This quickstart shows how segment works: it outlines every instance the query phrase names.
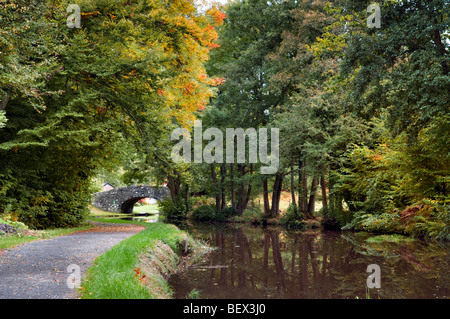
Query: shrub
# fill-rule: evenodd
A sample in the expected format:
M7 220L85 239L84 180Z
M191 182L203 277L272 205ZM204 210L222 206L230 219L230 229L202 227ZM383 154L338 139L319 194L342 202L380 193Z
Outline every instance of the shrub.
M449 225L450 223L449 210L448 206L444 205L432 200L424 199L419 203L404 210L401 215L405 224L405 231L406 233L415 237L428 237L440 240L450 240Z
M302 229L305 227L305 223L302 219L300 214L295 212L294 209L293 205L289 205L289 206L280 219L281 224L288 228L289 229Z
M238 215L238 212L234 207L230 206L228 207L226 207L219 212L218 215L220 216L219 218L225 219L229 219L233 217Z
M360 212L355 213L352 221L341 228L347 230L356 230L372 232L385 233L404 233L404 227L400 220L400 215L396 213L369 214L363 211L358 211Z
M187 213L192 205L190 200L187 204L183 198L179 197L175 197L174 201L170 198L166 198L158 202L158 208L161 216L165 217L169 219L177 219L186 217Z
M19 221L24 223L33 229L42 229L57 228L76 227L83 223L89 213L88 205L90 202L90 194L86 188L85 190L77 193L72 193L62 190L54 191L53 195L47 194L40 194L29 199L28 200L28 207L25 209L18 210Z
M264 217L260 209L256 207L250 207L243 212L241 216L237 216L233 217L233 220L238 222L242 222L254 224L254 225L263 224L265 221Z
M210 205L202 205L198 207L192 212L191 218L197 221L211 221L216 220L221 218L217 215L220 215L216 213L215 208L214 206Z
M24 223L16 221L7 220L0 218L0 236L7 234L14 234L18 232L19 230L23 229L27 229L27 227Z

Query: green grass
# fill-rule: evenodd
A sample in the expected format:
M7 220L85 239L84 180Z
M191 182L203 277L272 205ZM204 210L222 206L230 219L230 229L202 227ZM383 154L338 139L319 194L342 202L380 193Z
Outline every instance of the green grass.
M136 270L139 265L139 257L146 251L158 243L162 242L168 246L176 253L179 249L180 242L186 237L186 234L173 225L160 223L140 223L128 221L108 220L108 222L126 222L140 225L146 227L146 229L124 240L96 259L94 263L88 270L82 281L82 289L81 287L82 298L91 299L137 299L160 298L170 292L170 288L166 281L159 280L160 274L144 274L152 281L158 281L158 285L157 289L151 289L143 283L136 274Z
M130 215L128 214L116 213L107 211L91 206L90 209L90 214L91 216L104 217L116 217L114 218L126 217Z
M154 204L150 205L145 205L137 206L139 205L134 206L133 211L135 213L142 213L155 214L159 212L158 206L157 204Z

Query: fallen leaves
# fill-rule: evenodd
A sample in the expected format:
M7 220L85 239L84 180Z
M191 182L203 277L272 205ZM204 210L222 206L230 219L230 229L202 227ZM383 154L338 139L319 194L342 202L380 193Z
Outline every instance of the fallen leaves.
M135 268L134 270L137 278L144 284L147 283L147 279L146 275L141 275L141 271L140 268Z

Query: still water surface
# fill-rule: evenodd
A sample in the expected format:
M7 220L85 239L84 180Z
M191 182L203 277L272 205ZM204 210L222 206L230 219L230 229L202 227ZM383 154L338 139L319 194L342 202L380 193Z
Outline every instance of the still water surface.
M289 231L276 227L261 228L238 224L177 224L178 227L203 240L216 249L200 263L185 272L172 276L169 281L174 290L176 298L185 298L195 291L197 298L225 299L256 298L260 299L293 298L362 298L381 299L404 298L448 299L450 279L449 272L449 244L427 243L421 240L395 242L366 240L372 235L361 233L317 230L303 231ZM367 266L371 264L378 264L381 270L381 288L367 289Z

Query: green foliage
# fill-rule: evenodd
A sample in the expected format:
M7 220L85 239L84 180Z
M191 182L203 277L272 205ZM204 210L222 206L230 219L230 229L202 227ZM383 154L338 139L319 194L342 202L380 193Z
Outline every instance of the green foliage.
M450 214L449 206L432 200L423 200L414 206L420 208L413 214L412 218L406 219L405 224L405 231L406 233L415 237L427 237L442 240L450 240L450 221L449 212Z
M195 288L194 288L186 295L186 299L198 299L200 298L201 290L199 290Z
M222 209L218 212L218 215L222 216L223 219L229 219L239 215L239 213L234 207L230 206Z
M369 214L363 211L359 211L354 214L352 221L346 225L341 228L347 230L358 230L371 232L386 233L404 233L404 227L400 221L400 215L395 213Z
M305 223L302 219L298 212L295 212L293 205L289 205L289 206L283 214L280 219L281 224L289 229L304 229L305 227Z
M215 206L209 204L205 204L199 206L195 208L190 216L193 220L200 221L216 221L220 222L229 220L238 215L238 213L236 209L232 207L226 207L220 211L216 211Z
M173 199L169 198L165 198L162 200L158 201L158 206L159 212L161 216L170 219L175 219L184 218L190 210L192 206L192 200L189 200L188 203L180 196L178 196Z
M143 173L133 171L139 162L147 167L157 158L167 164L166 150L167 144L159 143L176 122L185 124L212 95L212 80L206 74L204 67L210 48L214 47L216 19L209 19L206 14L198 13L192 1L172 2L148 0L137 3L123 0L107 1L81 1L82 28L67 28L67 1L34 1L13 0L1 2L0 12L0 212L14 212L32 228L41 228L74 226L81 223L86 213L92 191L90 184L93 178L103 168L111 170L126 161L123 183L143 179ZM146 153L138 159L130 156L137 153ZM218 15L218 11L212 10L207 14Z
M191 218L197 221L216 221L219 216L216 213L215 207L211 205L201 205L193 210L192 215L191 213Z
M4 219L0 218L0 224L6 224L11 226L17 231L21 229L27 229L27 227L24 223L17 221L13 221L6 219Z
M356 230L388 234L394 233L424 238L431 238L439 240L450 240L450 235L449 228L450 222L448 205L443 205L431 200L422 200L421 202L406 209L401 213L392 213L370 214L363 211L359 211L355 213L351 222L345 225L342 229L347 230Z
M261 225L265 223L265 217L262 212L258 207L249 207L243 212L241 216L236 216L232 218L233 221L240 222L248 223L254 225Z

